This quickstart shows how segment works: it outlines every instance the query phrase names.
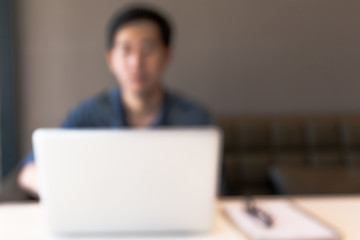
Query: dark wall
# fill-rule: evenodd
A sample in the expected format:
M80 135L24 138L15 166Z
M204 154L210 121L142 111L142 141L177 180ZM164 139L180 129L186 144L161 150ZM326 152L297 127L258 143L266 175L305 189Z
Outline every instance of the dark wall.
M10 0L1 0L0 3L0 183L2 177L6 176L13 167L15 166L17 158L16 150L15 111L15 96L14 85L15 85L13 73L13 59L12 26L12 6Z

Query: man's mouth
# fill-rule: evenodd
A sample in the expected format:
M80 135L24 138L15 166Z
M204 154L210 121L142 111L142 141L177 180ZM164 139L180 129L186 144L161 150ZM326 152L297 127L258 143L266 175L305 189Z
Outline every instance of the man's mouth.
M137 84L144 83L146 80L145 76L141 75L136 75L138 76L134 76L132 79L134 83L139 83Z

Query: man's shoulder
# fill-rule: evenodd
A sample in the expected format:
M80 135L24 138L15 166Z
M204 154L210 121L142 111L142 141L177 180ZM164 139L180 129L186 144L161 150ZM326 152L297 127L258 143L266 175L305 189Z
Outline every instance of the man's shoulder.
M111 124L111 118L114 106L113 105L113 100L118 90L116 89L112 89L110 90L104 91L100 93L95 96L88 99L79 104L75 109L73 109L68 118L63 125L66 127L83 127L102 126L106 126Z
M97 114L111 111L113 107L113 100L115 97L114 95L116 94L118 90L116 89L113 89L109 90L103 91L96 95L92 97L85 100L77 106L74 110L76 111L83 112L89 114Z
M171 92L167 92L167 95L169 103L168 115L169 119L169 124L180 125L205 125L212 124L212 118L207 109L197 102L181 95L177 93Z
M112 106L112 100L114 96L118 91L118 89L112 89L104 91L103 91L92 97L87 99L81 103L78 107L79 108L85 108L83 109L89 108L93 109L94 108L108 108Z

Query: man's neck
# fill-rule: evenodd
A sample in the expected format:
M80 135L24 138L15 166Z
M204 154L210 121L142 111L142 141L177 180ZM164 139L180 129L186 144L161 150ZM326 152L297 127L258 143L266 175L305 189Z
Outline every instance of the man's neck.
M160 86L153 91L146 94L134 94L127 92L122 92L122 98L124 105L126 116L127 122L128 120L129 125L136 127L144 127L148 126L153 123L158 116L160 114L164 96L164 91Z

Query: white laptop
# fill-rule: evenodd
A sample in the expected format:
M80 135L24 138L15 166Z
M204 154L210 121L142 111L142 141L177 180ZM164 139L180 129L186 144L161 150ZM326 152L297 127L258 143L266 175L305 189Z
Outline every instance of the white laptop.
M220 130L214 127L204 128L175 128L128 130L86 130L40 129L36 130L33 135L34 152L39 174L40 199L46 223L52 232L64 234L121 233L166 233L200 233L209 231L212 227L214 218L220 155L222 138Z

